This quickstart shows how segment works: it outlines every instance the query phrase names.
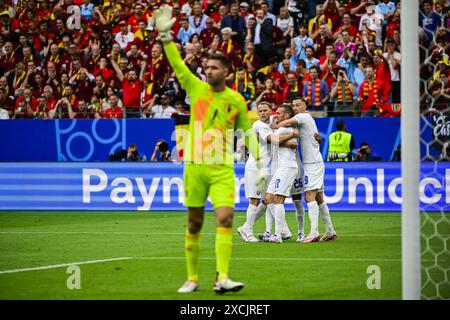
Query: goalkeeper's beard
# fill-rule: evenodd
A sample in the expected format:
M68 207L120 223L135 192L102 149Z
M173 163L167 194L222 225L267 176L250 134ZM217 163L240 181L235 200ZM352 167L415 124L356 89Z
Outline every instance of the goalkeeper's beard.
M208 84L209 84L213 87L219 87L224 85L226 81L226 78L215 78L212 76L210 76L206 75L207 80Z

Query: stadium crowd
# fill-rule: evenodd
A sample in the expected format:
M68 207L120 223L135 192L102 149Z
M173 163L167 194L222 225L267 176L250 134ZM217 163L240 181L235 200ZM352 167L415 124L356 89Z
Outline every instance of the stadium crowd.
M169 118L176 114L189 115L189 100L169 66L154 26L153 11L164 3L171 5L176 21L173 30L175 40L187 66L202 79L206 79L203 69L209 54L220 52L227 57L231 68L227 85L243 95L250 111L261 101L271 102L274 114L278 106L298 96L306 97L309 110L317 116L351 116L382 117L398 116L400 112L400 2L396 0L248 0L244 1L220 0L145 0L138 2L131 0L5 0L0 3L0 119L99 118ZM424 111L446 109L450 100L449 19L449 3L444 0L420 0L422 102Z

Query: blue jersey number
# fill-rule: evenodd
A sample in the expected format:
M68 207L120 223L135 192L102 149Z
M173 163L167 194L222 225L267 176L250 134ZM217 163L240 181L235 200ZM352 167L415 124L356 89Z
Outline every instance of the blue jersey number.
M294 188L297 189L301 188L303 187L303 183L301 178L299 179L295 179L294 182Z
M279 188L280 180L281 179L277 179L275 182L275 188L278 189Z

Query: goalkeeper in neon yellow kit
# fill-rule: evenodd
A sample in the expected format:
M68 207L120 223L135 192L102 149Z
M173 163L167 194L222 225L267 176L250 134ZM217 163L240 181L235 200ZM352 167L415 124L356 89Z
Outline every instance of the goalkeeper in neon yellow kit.
M190 72L184 63L176 47L172 41L171 28L176 19L172 17L172 8L168 6L163 6L154 12L155 22L167 56L171 66L174 70L177 77L189 96L191 103L191 112L189 130L184 155L185 166L184 171L185 204L188 208L188 226L185 236L185 251L187 266L188 279L177 292L186 293L195 291L199 288L198 279L199 238L204 219L204 208L206 200L209 194L215 210L216 222L216 236L215 245L217 278L213 288L215 292L220 293L231 291L238 291L244 287L243 283L230 280L228 274L232 248L232 225L234 208L235 184L233 164L234 160L233 154L234 134L234 128L243 129L246 133L245 138L246 146L255 158L259 160L259 144L256 136L252 129L247 113L247 107L245 101L241 95L226 86L225 80L229 70L228 63L225 57L221 55L210 55L205 70L208 83L203 82ZM257 184L262 188L265 184L268 174L268 169L259 165Z

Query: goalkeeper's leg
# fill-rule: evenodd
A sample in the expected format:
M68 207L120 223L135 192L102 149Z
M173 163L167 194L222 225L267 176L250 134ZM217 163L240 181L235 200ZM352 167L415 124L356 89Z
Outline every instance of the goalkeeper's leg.
M180 293L186 293L195 291L199 288L198 281L198 274L199 252L200 231L202 227L204 219L204 207L196 208L190 207L189 210L188 223L188 227L186 231L185 238L185 253L188 277L188 279L182 287L177 291Z
M219 207L215 209L216 215L216 244L215 242L217 279L214 285L214 291L218 293L224 293L230 291L239 291L244 287L243 283L233 281L229 279L229 266L231 258L232 248L232 235L233 207Z
M185 202L185 206L188 207L188 226L185 235L185 251L188 279L182 287L177 291L181 293L187 293L198 290L198 280L199 246L199 234L203 224L204 216L204 207L208 192L208 186L201 182L205 179L205 173L202 167L198 165L186 164L184 171L184 186L186 194Z
M233 234L232 230L234 210L234 205L235 187L234 182L235 180L233 168L224 167L216 170L211 170L211 174L209 194L213 205L215 209L216 219L216 238L215 245L217 278L214 287L214 291L218 293L222 293L230 291L238 291L245 286L241 283L230 280L229 275L229 268L232 251L232 238Z
M216 241L215 245L217 268L216 267L217 275L217 281L220 281L225 278L228 278L229 269L229 265L231 257L232 249L232 230L233 212L233 208L229 207L220 207L215 209L216 215Z

